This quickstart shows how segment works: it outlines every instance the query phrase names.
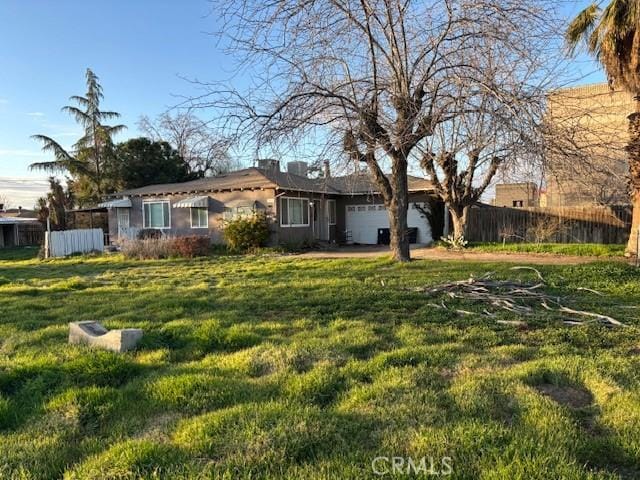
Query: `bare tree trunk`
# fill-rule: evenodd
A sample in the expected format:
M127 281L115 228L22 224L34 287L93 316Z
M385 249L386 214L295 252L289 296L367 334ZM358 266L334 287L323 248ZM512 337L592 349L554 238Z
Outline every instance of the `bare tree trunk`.
M465 237L466 231L467 216L468 212L468 207L450 207L451 216L453 225L453 236L456 241Z
M632 222L630 235L625 254L633 256L637 256L638 229L640 228L640 96L635 96L636 108L636 112L628 116L629 124L629 134L630 138L627 150L629 157L630 189L631 191L632 211Z
M393 186L394 194L391 199L388 210L390 229L390 247L394 260L402 262L406 262L410 261L410 254L407 218L408 206L408 186L406 176L406 170L398 169L393 177Z

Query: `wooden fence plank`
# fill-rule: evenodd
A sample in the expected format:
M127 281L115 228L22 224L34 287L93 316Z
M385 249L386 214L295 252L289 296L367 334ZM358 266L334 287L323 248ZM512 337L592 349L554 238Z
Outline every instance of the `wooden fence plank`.
M466 239L473 242L502 242L504 237L508 241L542 241L556 243L587 243L624 244L628 240L631 223L631 207L627 206L594 207L522 208L498 207L484 205L471 208L469 212Z
M104 252L104 235L102 229L80 229L78 230L71 230L46 232L45 237L45 250L50 257L62 257L77 253Z

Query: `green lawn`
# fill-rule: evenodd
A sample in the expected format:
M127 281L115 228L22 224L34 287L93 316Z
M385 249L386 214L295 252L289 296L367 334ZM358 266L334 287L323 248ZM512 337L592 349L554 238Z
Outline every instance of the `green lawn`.
M530 253L544 253L583 256L614 257L619 257L624 255L625 245L613 244L600 244L578 243L569 244L557 243L543 243L539 244L533 243L472 243L468 246L471 250L483 252Z
M301 260L294 257L236 257L136 262L116 256L51 261L0 259L0 478L157 478L292 479L437 478L424 475L375 477L370 464L376 456L433 458L438 470L442 457L450 457L455 479L640 479L640 311L630 307L640 306L640 274L622 262L540 267L552 290L573 307L605 312L631 325L627 328L565 327L557 316L546 313L529 320L529 329L499 325L480 315L459 316L428 305L432 300L404 288L434 284L495 271L496 277L535 281L532 271L510 271L508 265L416 261L404 266L385 260ZM68 321L98 319L110 328L141 327L146 331L141 348L135 353L120 355L67 345ZM445 299L449 305L480 312L484 307ZM603 297L577 287L597 289ZM515 319L503 312L498 318Z

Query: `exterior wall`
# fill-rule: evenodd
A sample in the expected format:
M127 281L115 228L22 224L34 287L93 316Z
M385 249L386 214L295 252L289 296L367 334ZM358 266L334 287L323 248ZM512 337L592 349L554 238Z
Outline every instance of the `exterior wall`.
M276 212L274 224L276 233L274 243L279 244L298 244L304 242L312 242L316 240L331 241L329 242L337 241L336 232L336 226L328 226L328 213L326 209L326 200L331 199L337 200L336 207L336 213L337 221L340 215L338 206L339 202L337 195L330 195L307 192L282 191L278 193L276 204ZM310 207L309 220L309 226L291 227L285 227L280 224L280 197L304 198L317 205L317 210L320 221L314 226L313 217L311 211L313 207Z
M537 186L533 183L515 183L511 184L496 184L496 191L495 206L515 208L522 207L536 207L539 203L539 198Z
M207 229L191 228L189 208L173 208L173 204L184 199L205 194L165 195L138 197L131 197L132 206L129 210L131 228L143 229L143 201L168 200L170 204L170 229L162 229L167 235L176 236L206 235L210 237L212 243L223 243L222 224L225 205L240 201L250 204L257 201L264 208L270 223L271 235L269 245L288 244L296 244L318 240L340 242L344 239L346 206L357 204L378 204L383 203L380 195L331 195L305 192L267 190L248 190L209 194L209 225ZM294 227L285 227L280 224L280 201L282 197L304 198L317 205L317 213L320 221L314 225L312 212L310 207L308 226ZM112 242L118 242L118 231L117 208L108 209L110 238ZM326 200L336 200L336 225L329 225ZM411 193L410 202L426 202L429 196L425 193Z
M598 205L628 203L627 182L628 165L625 147L628 142L628 115L634 111L632 95L622 91L613 91L604 83L561 90L549 96L547 117L554 141L548 142L550 146L546 153L547 171L546 175L547 191L546 205L550 207Z
M148 196L142 197L131 197L132 206L129 210L130 220L130 227L137 229L143 229L143 203L147 201L161 200L170 202L170 228L162 230L169 236L185 236L202 235L210 237L211 243L223 243L222 228L224 209L226 204L234 204L239 201L246 202L247 205L258 202L272 222L271 226L275 236L276 227L273 223L274 213L274 190L270 189L263 190L251 190L216 193L209 194L209 203L208 228L191 228L190 208L173 208L174 203L199 195L197 194ZM113 208L109 210L109 226L110 238L113 240L118 238L118 232L117 209Z

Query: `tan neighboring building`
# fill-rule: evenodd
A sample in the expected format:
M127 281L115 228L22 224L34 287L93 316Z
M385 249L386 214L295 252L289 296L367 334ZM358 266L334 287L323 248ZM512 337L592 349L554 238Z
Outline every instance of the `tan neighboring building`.
M494 201L494 205L500 207L522 208L527 207L534 207L539 206L539 191L536 185L531 182L526 182L522 183L496 184L496 196Z
M613 91L604 83L561 90L550 95L548 101L548 115L550 131L546 157L547 163L545 203L548 207L624 204L629 202L627 190L627 161L625 149L628 140L627 125L627 116L635 110L631 95L621 91Z

